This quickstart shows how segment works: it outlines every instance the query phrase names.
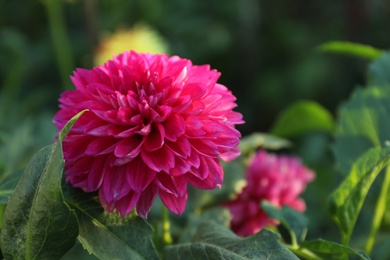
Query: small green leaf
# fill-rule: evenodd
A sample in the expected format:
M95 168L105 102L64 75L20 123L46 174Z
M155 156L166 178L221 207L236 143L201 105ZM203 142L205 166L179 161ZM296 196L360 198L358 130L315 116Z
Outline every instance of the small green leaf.
M101 259L159 259L152 240L153 238L153 230L147 222L137 216L126 216L123 220L119 215L114 213L110 214L106 213L93 195L82 192L80 189L76 189L67 184L63 188L66 200L71 207L75 209L78 217L80 230L78 239L89 253Z
M60 139L57 143L47 146L42 149L33 157L16 187L5 210L1 235L1 249L5 258L16 259L55 259L59 258L69 250L75 243L78 233L78 227L77 218L75 214L64 201L61 188L63 165L64 165L61 140L66 136L72 126L82 113L79 113L68 122L60 134Z
M291 142L285 139L275 136L269 134L261 133L253 133L251 134L246 136L242 138L239 147L242 153L245 154L249 154L256 150L256 149L261 147L262 148L267 149L276 150L289 147L292 146Z
M295 103L283 111L278 117L276 121L271 129L271 133L275 135L287 138L307 133L313 131L317 131L332 132L334 129L334 123L332 115L324 108L316 102L310 101L301 101L296 103Z
M280 209L276 207L267 201L263 201L261 204L262 209L266 212L269 217L273 219L279 220L280 222L287 230L293 243L301 243L305 238L307 233L308 219L301 213L287 206L284 206Z
M330 210L333 217L340 227L343 234L344 242L343 244L347 244L351 235L362 205L370 187L381 170L390 163L390 148L372 148L357 160L346 179L341 184L330 196Z
M222 259L242 260L247 259L299 259L281 244L278 240L280 237L278 234L265 229L249 237L243 238L238 237L228 229L214 222L205 222L200 226L191 243L186 243L169 246L164 249L164 259Z
M360 57L372 60L377 58L380 57L383 52L383 51L375 48L371 46L357 43L342 41L331 41L333 42L328 42L323 44L319 46L319 49L324 52L327 52L345 54Z
M390 87L390 52L386 51L382 56L371 63L369 67L368 80L368 84L372 86L380 86L388 88Z
M317 240L305 241L301 244L300 249L300 250L305 249L307 249L315 253L325 254L327 258L325 259L333 259L332 256L336 259L340 259L340 255L347 254L356 255L361 259L368 260L370 259L364 252L358 251L354 249L337 243L320 239Z

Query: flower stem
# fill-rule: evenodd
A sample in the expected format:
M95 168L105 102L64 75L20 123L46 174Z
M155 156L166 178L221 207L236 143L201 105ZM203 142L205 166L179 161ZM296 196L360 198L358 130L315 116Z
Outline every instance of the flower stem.
M42 1L46 8L50 29L52 35L53 43L61 76L63 83L63 88L65 91L70 84L69 76L73 69L74 65L72 52L71 50L69 38L67 37L66 28L64 23L64 19L63 14L61 9L62 1L56 0L46 0Z
M170 231L170 227L169 214L168 209L164 206L162 206L162 235L164 246L171 245L173 241Z
M300 256L304 258L304 259L311 260L321 260L324 258L322 258L311 251L305 248L299 248L299 246L295 246L287 245L285 246L291 251L298 256Z
M371 226L370 232L367 241L366 240L365 250L368 255L370 254L373 248L376 234L381 224L384 214L386 210L387 196L389 192L390 182L390 166L387 166L382 186L379 197L377 201L377 202L374 215Z

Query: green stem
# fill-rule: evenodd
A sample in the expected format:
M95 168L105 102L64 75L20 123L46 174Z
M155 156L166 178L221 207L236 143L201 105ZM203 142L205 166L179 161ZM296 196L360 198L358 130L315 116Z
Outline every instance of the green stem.
M295 254L308 260L323 260L323 258L322 258L311 251L305 248L299 248L299 246L285 245L287 248Z
M61 1L57 0L43 0L43 4L45 5L48 17L54 47L60 72L63 85L63 90L66 90L70 83L69 76L72 71L74 67L73 55L72 54L70 42L66 32L66 28L63 15L61 8Z
M170 227L169 214L168 209L164 206L162 206L162 226L163 230L162 231L162 236L165 247L167 245L171 245L173 241L170 231Z
M375 241L375 237L379 229L384 215L386 210L387 196L389 192L390 182L390 167L388 166L387 166L382 186L379 197L377 201L377 202L374 215L371 226L370 232L367 241L366 240L365 250L368 255L370 254L373 248Z

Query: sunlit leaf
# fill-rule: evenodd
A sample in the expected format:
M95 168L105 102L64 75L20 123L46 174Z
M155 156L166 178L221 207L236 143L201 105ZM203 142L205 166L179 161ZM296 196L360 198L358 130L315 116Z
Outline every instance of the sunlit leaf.
M75 243L78 233L78 227L77 218L74 211L70 209L63 199L61 187L63 166L64 164L62 152L62 141L68 133L75 122L82 114L81 112L71 119L60 133L58 142L52 145L47 146L40 150L32 159L25 170L10 199L4 214L3 226L1 234L1 249L5 258L14 259L55 259L59 258L69 250Z
M365 253L343 245L334 242L328 241L321 239L317 239L319 240L305 241L300 245L300 249L307 249L315 253L322 254L324 254L325 259L340 259L340 255L346 254L355 255L359 257L359 259L369 260L370 259Z
M79 240L87 251L92 254L101 259L158 259L157 253L152 241L153 237L153 230L145 220L135 216L128 216L123 219L117 214L111 214L105 213L102 207L91 194L87 194L78 189L72 188L69 184L63 187L66 200L71 207L75 209L79 222Z
M390 148L381 148L372 148L357 160L357 162L353 164L352 168L349 174L337 189L331 194L329 202L330 202L330 210L333 217L340 227L343 234L344 240L346 243L348 241L351 235L358 216L366 196L373 182L381 170L390 163Z
M243 238L238 237L228 229L214 222L205 222L200 226L191 243L184 243L166 247L164 251L164 259L235 259L239 260L250 259L299 259L281 244L278 240L280 237L278 234L265 229L249 237Z
M332 115L324 108L316 102L310 101L302 101L295 103L283 111L278 117L276 121L271 129L271 133L278 136L285 137L291 137L307 133L312 131L316 131L331 132L334 130L334 123Z
M290 141L273 135L262 133L253 133L251 134L246 136L242 138L239 147L242 153L245 154L249 154L254 151L258 148L268 149L272 150L276 150L289 147L292 145Z
M319 46L319 49L324 52L327 52L345 54L360 57L368 59L375 59L379 57L384 52L371 46L357 43L342 41L331 41L333 42L328 42L323 44Z

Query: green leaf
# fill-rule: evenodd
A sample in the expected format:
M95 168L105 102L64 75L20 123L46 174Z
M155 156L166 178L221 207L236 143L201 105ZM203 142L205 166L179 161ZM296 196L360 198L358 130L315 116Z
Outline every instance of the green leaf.
M164 249L164 259L230 259L234 260L255 259L299 259L281 244L278 240L280 237L278 234L265 229L249 237L243 238L238 237L228 229L214 222L204 222L199 228L191 243L186 243L169 246Z
M278 117L276 121L271 129L271 133L275 135L287 138L307 133L313 131L317 131L332 132L334 129L334 123L332 115L324 108L316 102L310 101L301 101L295 103L283 111Z
M284 206L280 209L276 207L267 201L263 201L261 204L262 209L266 212L269 217L273 219L279 220L282 225L286 228L289 234L290 238L289 238L293 244L300 243L305 239L307 233L308 219L301 213L287 206Z
M266 149L276 150L289 147L292 145L291 142L285 139L275 136L269 134L261 133L253 133L251 134L246 136L242 138L239 147L242 153L245 154L249 154L256 150L256 149L260 147Z
M351 165L362 155L372 147L377 147L386 146L390 138L390 122L388 119L390 115L390 93L387 89L373 87L355 90L350 100L342 106L339 112L339 120L335 137L335 143L333 149L339 168L343 173L347 173L351 170Z
M5 258L20 259L58 259L70 249L75 243L78 233L78 227L77 218L75 214L63 200L63 196L61 188L63 166L64 164L62 152L62 141L69 131L77 119L81 116L82 112L71 119L60 133L58 142L52 145L47 146L42 149L33 157L16 187L5 210L1 235L1 249Z
M372 60L378 58L384 52L371 46L370 46L357 43L342 41L331 41L333 42L328 42L323 44L319 46L319 49L324 52L338 53L350 55L364 58Z
M307 249L315 253L325 254L326 255L326 259L340 259L340 255L348 254L355 255L356 255L361 259L369 260L370 259L365 253L343 245L334 242L328 241L321 239L317 239L319 240L305 241L300 245L300 250Z
M382 56L371 63L369 67L368 80L368 84L372 86L384 86L388 88L389 88L390 84L390 52L386 51Z
M78 239L89 253L101 259L159 259L152 240L153 238L153 230L145 220L135 216L126 216L123 220L119 215L114 213L110 214L106 213L93 195L85 193L78 189L72 188L69 184L63 187L66 200L71 207L75 209L78 217L80 230Z
M373 182L381 170L390 163L390 148L381 148L372 148L361 157L357 161L353 166L348 176L335 191L331 194L329 202L331 214L340 227L343 234L344 244L347 244L351 235L364 200Z
M195 214L191 214L188 221L187 225L181 233L180 239L180 243L186 243L191 241L197 232L200 225L207 221L212 220L217 223L223 226L227 227L230 225L231 217L229 210L226 208L218 208L217 207L204 211L201 215Z
M23 173L23 170L19 170L11 174L8 174L1 179L0 182L0 205L5 205L8 203L11 196L13 192Z

